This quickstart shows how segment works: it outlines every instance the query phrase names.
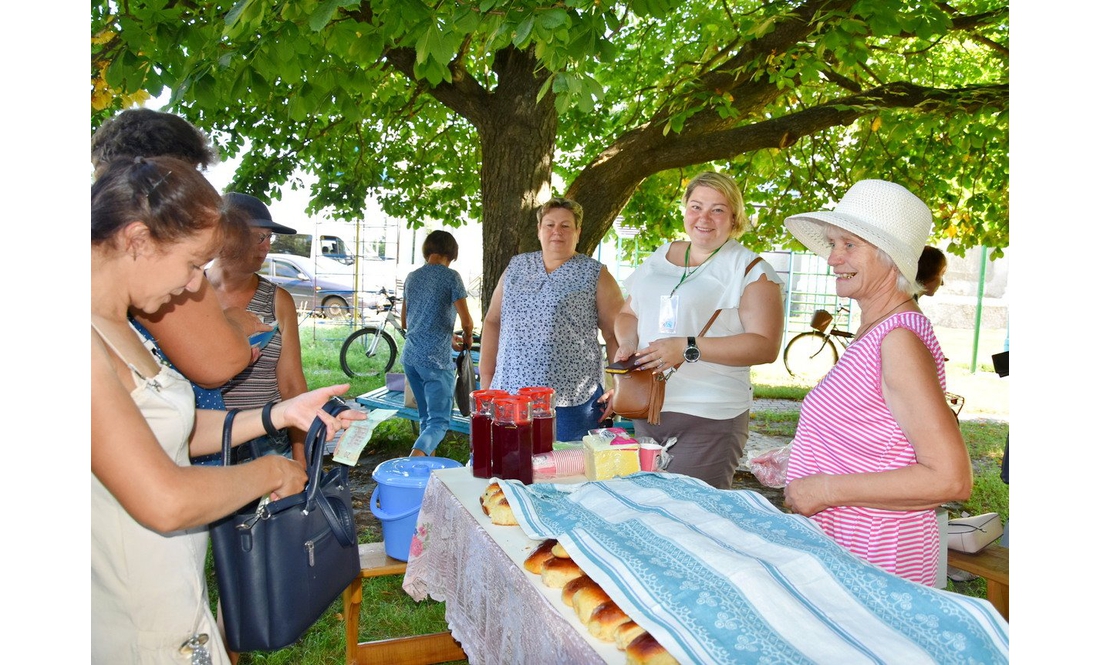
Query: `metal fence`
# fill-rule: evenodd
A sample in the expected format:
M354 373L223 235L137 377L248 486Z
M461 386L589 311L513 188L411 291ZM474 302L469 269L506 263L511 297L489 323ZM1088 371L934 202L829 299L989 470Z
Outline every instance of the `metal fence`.
M785 314L783 345L794 335L811 330L810 322L815 310L823 309L832 314L839 328L851 330L851 299L836 296L835 282L836 278L828 268L826 260L812 253L783 250L763 252L761 256L774 268L783 283Z

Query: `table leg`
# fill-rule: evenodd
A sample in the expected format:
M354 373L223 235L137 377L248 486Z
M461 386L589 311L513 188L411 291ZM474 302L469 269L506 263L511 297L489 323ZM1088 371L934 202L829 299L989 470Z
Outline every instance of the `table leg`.
M987 598L990 602L1002 615L1007 622L1009 619L1009 590L1008 585L992 580L987 579Z
M358 665L358 635L360 611L362 599L362 576L356 576L355 580L343 591L343 606L345 625L345 661L346 665Z

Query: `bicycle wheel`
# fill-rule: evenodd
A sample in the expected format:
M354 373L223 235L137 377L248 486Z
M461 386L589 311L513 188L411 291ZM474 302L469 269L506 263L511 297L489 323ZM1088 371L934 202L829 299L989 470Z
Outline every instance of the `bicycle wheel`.
M785 348L783 356L784 365L791 376L816 383L836 364L838 357L837 349L831 339L822 333L816 331L801 333L792 338Z
M352 377L377 376L390 371L394 365L397 357L397 346L391 335L385 331L373 326L369 326L356 331L345 340L340 351L340 364L346 375Z

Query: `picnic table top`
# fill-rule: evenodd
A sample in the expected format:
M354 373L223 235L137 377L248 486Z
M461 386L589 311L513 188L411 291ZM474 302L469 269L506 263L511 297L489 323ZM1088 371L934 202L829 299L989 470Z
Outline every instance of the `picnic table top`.
M355 398L356 402L371 409L395 409L398 417L419 423L420 418L417 408L404 406L404 391L392 391L383 386L379 388L360 395ZM462 415L457 409L452 409L451 420L449 426L449 430L469 435L470 431L470 418Z

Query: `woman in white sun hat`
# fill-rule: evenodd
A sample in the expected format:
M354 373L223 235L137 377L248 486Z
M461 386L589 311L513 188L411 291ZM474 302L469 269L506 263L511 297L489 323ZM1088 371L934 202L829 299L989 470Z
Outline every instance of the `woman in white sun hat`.
M930 586L935 584L940 546L935 510L941 503L969 498L972 482L970 460L956 420L945 399L944 357L929 320L922 314L912 296L921 288L916 281L917 263L932 227L932 213L919 198L900 185L880 180L863 180L853 185L833 211L810 212L789 217L785 222L789 231L810 250L827 259L836 277L837 295L854 299L860 307L861 323L854 340L837 364L804 399L787 471L786 503L797 513L811 517L830 537L858 556L900 576Z

